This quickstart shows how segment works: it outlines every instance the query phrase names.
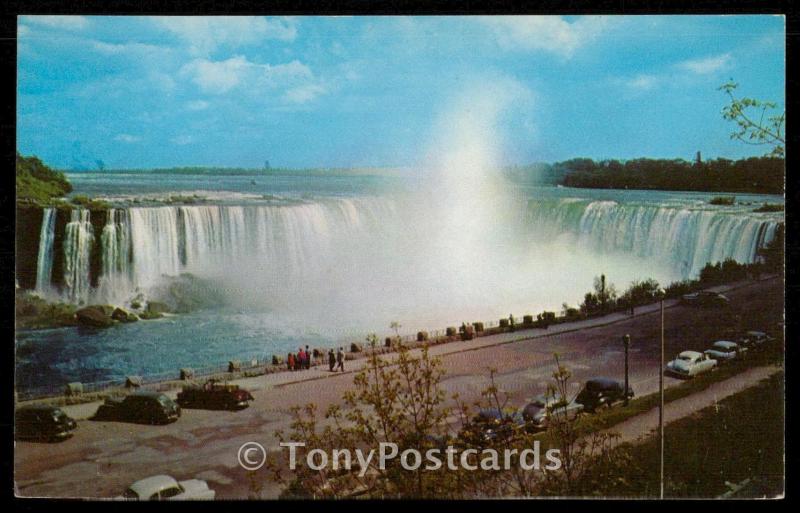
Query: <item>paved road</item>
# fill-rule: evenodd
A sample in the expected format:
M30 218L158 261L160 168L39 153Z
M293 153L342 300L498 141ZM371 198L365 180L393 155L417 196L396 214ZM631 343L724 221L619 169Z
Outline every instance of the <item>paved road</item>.
M342 393L351 386L353 374L365 361L346 362L348 373L331 374L320 368L294 373L279 373L241 380L242 384L255 389L253 406L241 412L186 410L179 421L169 426L145 426L110 422L80 421L75 437L60 444L16 443L15 474L17 493L24 496L107 497L117 495L136 479L164 472L180 479L196 477L207 480L221 498L247 498L248 478L236 462L237 449L246 441L258 441L271 450L278 450L273 431L289 426L289 407L314 401L323 411L328 405L341 402ZM497 368L497 382L517 405L543 391L553 369L553 352L558 352L573 373L572 387L577 392L581 381L598 374L621 378L623 373L621 334L631 333L631 382L638 395L658 390L660 318L657 304L639 308L635 317L620 314L537 330L530 330L435 346L430 353L442 357L446 378L442 383L447 393L457 392L467 401L476 400L487 383L488 367ZM727 293L733 300L732 307L722 310L695 310L668 302L666 316L667 357L685 349L702 349L719 336L723 328L733 326L743 329L771 329L783 314L783 287L780 281L773 279L760 282L740 284ZM97 404L71 407L69 413L83 420L95 411ZM275 496L278 490L264 471L264 497ZM667 387L677 382L667 378Z

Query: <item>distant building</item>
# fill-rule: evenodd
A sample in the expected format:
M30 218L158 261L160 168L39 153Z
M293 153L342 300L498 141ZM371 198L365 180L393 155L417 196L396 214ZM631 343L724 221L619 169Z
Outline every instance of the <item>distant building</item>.
M267 170L271 169L270 163L269 160L266 160L264 165L264 169Z
M695 161L695 165L699 165L702 164L701 153L699 150L696 153Z

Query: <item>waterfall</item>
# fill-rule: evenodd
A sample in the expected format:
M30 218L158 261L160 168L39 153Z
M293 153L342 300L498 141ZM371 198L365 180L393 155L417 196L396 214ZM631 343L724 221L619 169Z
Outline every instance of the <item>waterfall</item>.
M591 250L607 253L620 252L658 260L668 264L685 278L696 274L707 262L717 262L729 258L744 263L756 262L758 249L771 241L779 223L776 219L738 210L692 208L684 206L623 204L612 201L595 201L570 198L554 200L530 201L527 219L533 233L544 239L570 233Z
M64 237L64 293L67 299L75 303L81 303L88 300L90 289L90 261L94 240L94 231L91 223L89 210L83 209L73 209L70 213L70 220L66 225Z
M318 202L276 206L270 205L233 206L229 205L149 207L129 208L128 213L132 249L132 280L138 287L147 288L158 285L164 276L173 276L185 271L193 272L234 268L244 259L260 261L259 271L280 283L296 283L307 275L321 272L326 264L324 256L330 253L333 241L345 241L348 237L380 228L381 221L393 216L391 201L362 199L341 199Z
M423 241L440 236L424 209L383 197L328 198L279 204L152 206L109 209L96 242L88 209L72 209L63 237L63 298L76 303L91 301L122 304L140 292L147 293L166 284L165 278L187 272L210 278L222 277L226 287L257 286L275 297L325 287L334 299L338 288L349 283L335 281L360 269L378 276L397 272L398 264L435 279L440 270L436 265L455 266L448 240L431 250ZM605 201L569 198L544 198L529 201L522 225L525 236L516 241L543 247L558 239L567 240L571 252L629 255L648 260L677 276L694 277L706 263L732 258L740 262L754 262L758 257L758 250L772 240L781 217L774 214L759 214L743 208L712 208L698 204L666 204ZM56 209L45 209L41 228L36 287L39 292L49 289L53 266ZM416 260L392 259L392 250L401 255L419 254ZM506 249L489 247L486 258ZM424 257L425 250L438 259L435 264ZM348 269L348 274L337 273L335 266Z
M42 222L40 233L40 239L37 263L36 285L35 290L41 295L48 295L51 291L51 284L53 260L53 247L55 235L56 208L44 208Z
M119 303L124 302L132 289L131 246L130 224L128 220L128 210L111 208L107 213L107 219L100 238L101 264L101 275L98 281L98 298L107 303Z

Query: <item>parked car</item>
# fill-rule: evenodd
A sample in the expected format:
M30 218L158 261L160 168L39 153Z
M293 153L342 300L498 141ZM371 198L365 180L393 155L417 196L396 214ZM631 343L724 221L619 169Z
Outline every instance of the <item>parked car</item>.
M463 428L458 436L469 445L473 445L482 446L497 441L506 440L513 437L519 430L525 428L525 421L519 413L513 409L507 408L500 410L496 408L487 408L479 411L469 424Z
M58 407L42 405L32 405L19 408L15 414L15 438L21 440L61 441L71 437L77 426L76 421L68 416Z
M686 378L692 377L711 370L717 366L718 361L709 357L705 354L695 351L683 351L673 360L667 363L666 368L666 373L674 375L679 377Z
M740 344L745 347L753 348L757 348L762 346L765 344L774 340L775 339L764 332L760 331L748 331L740 340Z
M178 481L167 475L156 475L135 482L125 491L121 499L143 501L184 500L213 500L215 496L215 491L209 488L205 481L197 479Z
M595 411L598 407L606 405L610 407L614 403L634 396L633 389L629 386L626 392L624 384L609 378L599 377L590 379L587 381L584 387L575 399L575 402L583 406L585 411L590 412Z
M254 399L250 392L234 384L222 383L211 380L201 385L195 385L184 387L177 397L177 402L181 407L186 408L218 409L235 410L243 409L248 407L250 401Z
M109 398L98 409L93 419L155 424L165 424L176 421L181 415L181 407L167 396L158 392L138 391L121 398Z
M683 295L681 299L681 303L686 305L702 307L722 307L730 305L730 299L719 293L711 291L700 291L693 293Z
M720 340L713 343L712 347L703 353L710 358L716 360L720 363L737 358L741 358L747 351L747 347L740 346L735 342L723 340Z
M550 418L555 415L566 416L566 418L573 419L583 412L585 406L573 400L569 401L563 399L550 396L540 396L535 399L523 407L520 411L521 416L525 421L528 428L536 430L545 429Z

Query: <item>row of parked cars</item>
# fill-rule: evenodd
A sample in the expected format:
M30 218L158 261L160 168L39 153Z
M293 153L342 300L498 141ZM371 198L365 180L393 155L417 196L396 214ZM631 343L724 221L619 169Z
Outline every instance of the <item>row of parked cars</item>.
M772 337L761 331L749 331L739 338L738 342L727 340L719 340L714 342L710 348L702 352L691 350L687 350L680 353L671 361L667 363L665 372L670 375L681 378L689 378L712 370L721 364L737 359L743 358L751 351L760 349L767 343L773 341Z
M470 444L480 446L490 443L509 439L521 432L534 433L546 430L550 419L557 416L573 419L585 412L591 413L602 407L610 407L614 404L635 396L632 387L628 387L616 380L604 377L588 379L581 391L573 400L569 400L550 395L542 395L518 409L508 408L503 409L493 408L482 409L459 433L459 438Z
M99 408L91 420L128 422L150 424L167 424L177 421L181 415L182 408L191 408L221 410L240 410L246 408L254 398L250 392L236 385L210 380L202 385L192 384L183 388L174 400L162 393L150 391L137 391L120 398L109 398ZM17 409L15 416L15 439L54 442L70 439L78 423L57 406L31 405ZM157 475L140 480L130 486L120 498L127 500L209 500L215 498L215 491L209 488L205 481L195 479L180 481L166 475Z
M610 407L614 404L634 396L634 392L630 386L626 391L623 384L613 379L599 377L588 380L578 395L571 401L545 395L540 396L520 408L489 408L481 410L459 433L459 438L467 442L480 445L510 438L520 432L535 433L546 429L550 418L557 415L572 419L584 413L591 413L602 407ZM684 351L667 364L666 373L683 378L689 378L712 369L722 363L743 357L750 351L755 351L774 339L762 331L748 331L735 342L726 340L715 341L710 348L702 352L696 351Z
M178 394L175 401L161 392L147 391L136 391L125 396L108 398L97 410L91 420L128 422L150 424L166 424L177 421L181 417L181 408L190 408L220 410L240 410L246 408L254 398L249 391L232 384L210 380L202 385L194 384L185 386ZM16 410L15 435L18 440L59 441L69 438L77 427L77 423L72 419L59 407L44 405L29 405Z

